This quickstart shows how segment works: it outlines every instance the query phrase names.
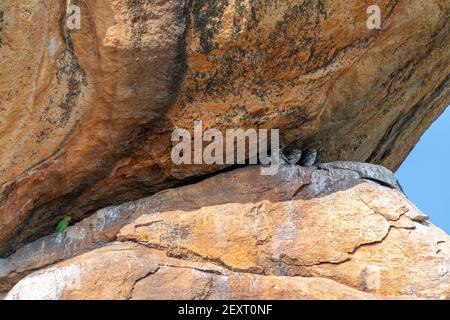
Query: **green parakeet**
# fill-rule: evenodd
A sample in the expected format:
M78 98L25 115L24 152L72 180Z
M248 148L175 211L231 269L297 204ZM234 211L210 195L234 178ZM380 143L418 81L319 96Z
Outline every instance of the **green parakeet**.
M66 230L70 223L71 219L71 218L67 216L61 220L58 224L55 230L55 233L60 233Z

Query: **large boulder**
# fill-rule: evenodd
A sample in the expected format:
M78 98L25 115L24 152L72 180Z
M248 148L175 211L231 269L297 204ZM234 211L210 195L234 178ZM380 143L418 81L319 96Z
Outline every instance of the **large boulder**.
M325 1L313 0L252 1L234 0L159 0L137 1L113 0L72 0L68 2L81 7L82 29L69 31L65 26L66 1L1 0L0 10L0 257L8 256L24 244L51 232L55 224L66 214L79 221L99 208L143 197L174 185L190 182L192 178L220 168L216 166L175 167L170 159L171 133L175 127L192 128L194 120L203 120L205 128L281 128L283 146L296 141L303 146L319 148L321 161L348 160L373 162L396 169L431 123L449 103L449 76L450 66L448 44L450 3L443 0L382 0L377 2L382 10L382 30L369 30L366 25L368 7L373 4L372 0Z
M215 176L193 185L167 190L150 197L101 210L62 234L45 237L24 247L8 258L0 261L0 291L9 291L7 299L86 299L90 298L103 299L252 299L275 298L298 299L366 299L395 298L450 299L450 237L426 221L428 217L421 212L398 190L367 179L368 172L375 172L380 181L392 179L393 174L372 165L338 163L326 165L327 169L296 167L283 167L276 176L260 176L260 167L248 167Z
M7 295L6 299L129 299L137 300L154 299L268 299L374 299L375 297L327 279L314 278L265 276L257 274L233 272L224 268L208 263L184 261L167 257L159 251L135 244L124 243L110 245L33 274L23 280Z

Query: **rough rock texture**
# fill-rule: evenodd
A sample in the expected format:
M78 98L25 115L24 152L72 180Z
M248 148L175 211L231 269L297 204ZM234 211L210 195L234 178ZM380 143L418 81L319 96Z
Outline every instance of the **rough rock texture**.
M392 173L370 165L350 163L347 167L359 167L357 171L342 169L308 167L283 167L276 176L260 176L260 167L248 167L215 176L193 185L163 191L153 196L118 206L103 209L59 235L48 236L24 247L8 258L0 261L0 291L9 291L7 299L41 298L46 299L176 299L239 299L287 298L292 299L356 299L403 298L450 299L450 237L426 221L427 217L421 212L399 191L366 179L367 174L385 172L381 180L393 179Z
M64 27L65 0L1 0L0 8L0 257L6 257L27 242L49 233L62 216L70 215L76 222L102 207L143 197L219 168L212 166L174 167L170 159L170 134L175 127L192 128L194 120L202 119L206 128L281 128L283 146L300 139L302 146L320 149L321 161L348 160L373 162L396 169L425 130L449 103L450 56L448 43L450 2L443 0L380 0L383 24L382 30L368 30L366 26L366 10L373 0L257 0L154 0L142 1L120 0L70 0L82 8L82 29L71 31Z
M255 274L232 272L224 268L208 263L183 261L166 257L162 252L135 244L125 243L110 245L65 262L56 265L41 272L36 272L22 281L7 295L6 299L157 299L303 299L374 299L375 297L329 280L320 278L282 277L267 276Z

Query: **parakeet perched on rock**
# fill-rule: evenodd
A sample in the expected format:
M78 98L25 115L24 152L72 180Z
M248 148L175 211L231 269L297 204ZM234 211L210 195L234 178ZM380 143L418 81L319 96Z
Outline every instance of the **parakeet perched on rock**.
M71 217L67 216L61 220L58 224L55 230L55 233L60 233L66 230L70 223L71 219Z

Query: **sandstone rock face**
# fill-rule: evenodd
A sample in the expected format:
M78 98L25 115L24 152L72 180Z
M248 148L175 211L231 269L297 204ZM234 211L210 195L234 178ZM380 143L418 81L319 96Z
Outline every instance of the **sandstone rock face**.
M109 0L72 0L68 2L81 6L82 29L71 31L64 27L66 1L1 0L0 12L0 257L6 257L26 243L50 233L54 225L66 214L79 221L100 208L140 198L220 168L215 166L175 167L170 160L171 133L175 127L192 128L193 120L203 120L205 128L281 128L283 146L298 140L302 146L319 148L321 161L349 160L373 162L396 169L425 130L449 103L449 85L450 61L448 45L450 3L444 0L389 0L377 1L382 10L382 30L370 30L366 27L367 7L374 2L369 0L321 1L317 0L248 1L244 0L153 0L143 1Z
M367 172L386 172L380 179L387 180L394 176L387 171L368 165L349 163L327 164L327 169L295 167L283 167L276 176L261 176L259 167L248 167L215 176L193 185L163 191L150 197L101 210L60 235L48 236L24 247L8 258L0 261L0 291L8 292L6 299L365 299L398 298L450 299L450 237L426 221L427 217L421 212L399 191L366 179Z
M266 276L262 275L233 272L209 263L182 261L167 257L160 251L129 243L110 245L57 265L42 272L35 273L21 281L6 297L6 299L178 299L285 299L291 298L356 299L374 299L372 295L355 290L327 279L319 279Z
M66 1L2 1L2 12L4 11L3 45L2 49L1 100L2 109L0 166L0 214L2 221L0 240L3 252L26 239L47 231L63 212L73 211L75 219L102 203L92 206L91 199L83 203L73 204L92 185L108 176L121 159L139 139L143 126L165 112L172 102L181 64L183 36L185 27L182 15L182 4L177 1L151 1L144 5L129 1L71 1L84 9L81 30L72 33L64 27ZM4 244L10 238L10 244Z

